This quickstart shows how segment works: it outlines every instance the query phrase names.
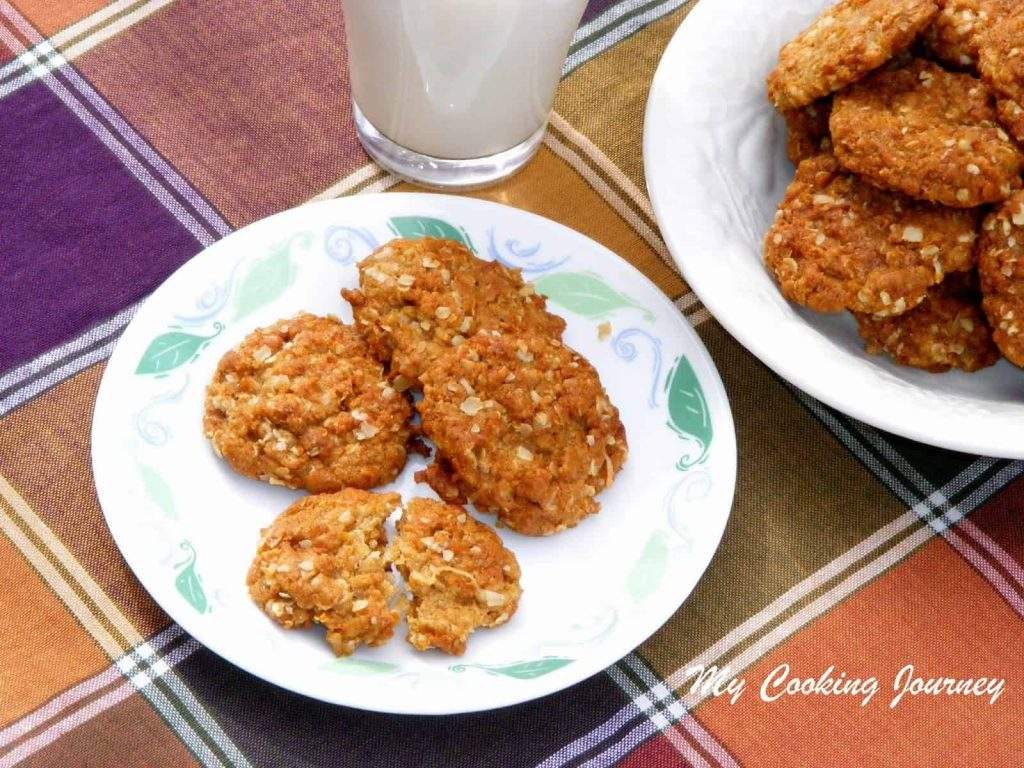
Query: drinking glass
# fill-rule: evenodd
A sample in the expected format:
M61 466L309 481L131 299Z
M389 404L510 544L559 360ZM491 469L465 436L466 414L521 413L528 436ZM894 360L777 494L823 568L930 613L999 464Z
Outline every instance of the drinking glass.
M355 123L360 140L371 158L398 176L426 186L442 188L468 188L488 185L517 171L533 156L541 142L570 41L580 21L587 0L343 0Z

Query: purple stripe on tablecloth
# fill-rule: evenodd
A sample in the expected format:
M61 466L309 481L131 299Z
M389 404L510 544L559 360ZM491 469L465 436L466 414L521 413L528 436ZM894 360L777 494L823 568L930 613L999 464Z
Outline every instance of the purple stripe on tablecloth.
M618 0L589 0L583 14L581 25L589 21L610 7L617 4Z
M0 373L75 335L151 292L170 272L200 249L194 238L42 82L24 88L0 102L0 168L5 169L0 196Z

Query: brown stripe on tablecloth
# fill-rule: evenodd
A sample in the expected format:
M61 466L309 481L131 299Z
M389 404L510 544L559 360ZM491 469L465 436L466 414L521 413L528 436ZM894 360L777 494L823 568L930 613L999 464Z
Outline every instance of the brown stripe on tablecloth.
M73 766L96 768L187 768L198 764L179 738L170 730L150 706L137 692L115 705L92 718L85 718L69 732L43 747L19 765L25 768L66 768Z
M109 661L106 655L6 537L0 535L0 563L4 564L5 585L0 591L0 613L5 628L0 633L0 726L5 725L34 709L64 689L107 666Z
M692 768L692 764L686 761L675 747L664 734L659 734L631 752L618 764L618 768Z
M307 3L198 0L172 4L76 60L76 65L102 94L237 227L303 202L368 161L353 132L341 10L338 0L316 0Z
M653 218L653 212L644 192L638 188L610 162L606 156L587 138L556 113L552 113L549 129L544 138L544 144L571 167L636 231L671 270L678 274L679 270L668 251Z
M633 184L590 139L576 129L557 112L552 112L544 142L557 151L561 144L563 154L558 155L567 160L563 150L568 149L583 161L585 168L574 166L599 193L602 187L606 187L615 194L616 201L622 204L628 221L638 230L650 231L654 241L649 243L664 259L668 259L670 268L676 269L668 254L666 246L661 238L658 225L645 191Z
M600 725L627 703L626 696L607 675L598 674L564 691L510 707L483 712L449 716L394 716L327 704L285 690L257 678L224 661L202 647L176 668L182 679L211 712L215 712L224 730L257 767L270 768L300 765L304 768L395 768L411 766L446 768L517 767L535 765L561 746ZM424 695L413 690L408 695Z
M651 81L660 58L671 37L695 3L689 4L649 25L603 54L582 65L565 80L556 95L555 110L591 140L641 189L645 189L641 148L644 112ZM630 77L623 78L623 72L630 72Z
M97 364L69 379L0 420L0 471L96 581L119 609L142 635L148 635L167 625L169 620L150 598L128 568L112 540L98 504L92 478L89 440L94 403L104 364Z
M706 322L699 328L726 385L736 425L740 468L737 479L736 499L722 544L696 590L670 621L638 650L659 674L667 676L790 588L904 512L904 508L877 479L844 449L789 393L779 379L738 344L715 322Z
M688 291L681 278L670 269L626 221L574 170L547 147L542 146L535 159L514 177L496 187L471 193L467 196L503 203L545 216L572 228L602 244L639 269L664 292L674 298ZM423 191L404 183L394 187L396 191Z

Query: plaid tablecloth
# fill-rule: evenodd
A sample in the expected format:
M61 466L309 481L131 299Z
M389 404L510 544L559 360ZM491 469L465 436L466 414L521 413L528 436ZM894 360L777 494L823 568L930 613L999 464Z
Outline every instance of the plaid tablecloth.
M883 434L831 411L780 381L721 330L672 267L644 190L640 132L647 89L662 50L692 5L678 0L592 0L573 44L548 134L538 157L519 176L478 196L535 211L587 234L639 267L674 300L711 350L729 391L738 429L740 467L735 507L721 548L692 597L658 633L615 666L563 693L511 709L454 718L387 717L318 703L273 687L220 660L174 626L136 582L110 538L96 500L89 460L90 418L105 360L137 306L175 267L238 226L304 201L405 187L366 159L353 134L339 0L0 0L0 658L0 765L66 766L608 766L817 766L1022 765L1024 759L1024 464L941 452ZM866 707L854 696L792 695L764 702L757 689L783 663L799 678L878 678L879 692ZM1003 678L1002 696L907 695L892 709L894 678L909 663L920 678ZM700 664L726 666L747 688L736 700L693 690L686 671Z

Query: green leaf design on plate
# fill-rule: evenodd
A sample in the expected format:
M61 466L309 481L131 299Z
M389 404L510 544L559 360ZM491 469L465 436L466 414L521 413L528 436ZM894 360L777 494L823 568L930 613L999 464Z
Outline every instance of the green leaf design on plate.
M139 468L146 494L160 509L166 516L172 519L176 519L177 515L175 510L172 491L170 487L161 475L151 467L140 464Z
M427 217L406 216L408 217L394 217L389 220L389 227L397 236L405 238L419 238L428 237L450 239L461 243L475 254L476 250L468 234L462 227L458 227L440 219Z
M307 249L313 241L311 233L302 232L274 245L268 255L253 262L240 282L235 298L235 320L241 319L263 306L279 298L293 283L297 273L297 268L293 260L293 250L296 245Z
M656 319L653 313L628 296L612 287L599 276L590 272L561 272L540 277L534 283L536 290L554 303L574 313L595 319L603 317L619 309L628 308L640 309L648 322L652 322Z
M713 429L708 404L693 367L685 356L680 356L667 378L665 387L668 394L669 426L680 436L696 444L697 448L684 454L677 463L677 469L684 470L707 459L713 437Z
M172 330L158 336L152 340L143 355L135 371L135 375L146 375L151 374L162 375L193 360L204 347L224 329L223 323L215 322L214 326L215 332L209 336L197 335L178 330Z
M460 673L472 668L483 670L490 674L525 680L533 679L548 674L573 662L574 659L562 657L547 656L536 660L516 662L508 665L458 664L450 666L452 672Z
M175 580L175 588L187 602L200 613L206 613L210 608L198 574L195 569L196 555L194 548L188 540L183 540L179 545L186 553L186 560L176 565L175 569L180 569Z
M649 538L640 556L630 571L627 577L627 591L634 600L641 601L655 592L659 586L666 572L669 550L667 536L664 531L656 530Z
M321 670L348 675L371 675L393 673L399 669L398 665L392 663L348 657L335 659L320 666Z

